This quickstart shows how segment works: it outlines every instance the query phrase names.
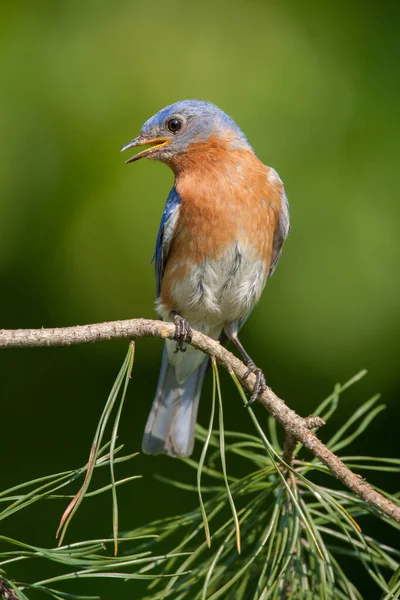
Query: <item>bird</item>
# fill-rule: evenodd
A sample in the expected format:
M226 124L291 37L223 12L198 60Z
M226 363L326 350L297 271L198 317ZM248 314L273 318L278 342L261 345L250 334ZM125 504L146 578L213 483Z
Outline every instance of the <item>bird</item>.
M290 229L289 207L283 183L275 170L263 164L236 122L213 103L201 100L182 100L165 107L145 122L138 135L120 150L149 146L125 161L131 163L145 157L166 164L174 173L174 184L167 198L156 241L154 256L156 284L156 310L160 319L176 323L175 339L166 340L156 393L143 437L142 447L143 453L187 457L193 452L198 408L203 381L208 365L208 356L189 345L193 328L222 343L230 340L240 352L248 369L244 377L252 373L257 376L250 404L266 389L266 383L262 370L257 367L239 340L238 334L261 295L267 280L274 272Z

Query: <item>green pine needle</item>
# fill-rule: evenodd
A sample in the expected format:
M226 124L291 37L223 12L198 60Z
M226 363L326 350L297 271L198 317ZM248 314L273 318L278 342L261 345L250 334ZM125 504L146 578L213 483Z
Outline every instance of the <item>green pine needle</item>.
M119 537L117 487L139 476L134 475L120 480L116 480L115 465L136 456L120 456L121 446L117 447L118 428L133 364L134 348L132 343L100 418L88 463L81 468L36 479L0 492L0 519L4 519L41 501L72 497L65 489L79 478L84 478L84 484L73 500L62 524L62 534L82 501L111 490L113 503L112 538L82 541L53 548L42 548L5 536L0 536L0 582L20 600L30 600L31 591L40 592L57 600L94 600L95 596L84 596L59 590L58 584L78 579L107 578L145 582L148 593L141 600L303 600L363 600L362 596L340 565L343 556L362 565L366 575L381 592L381 600L400 598L400 550L362 533L357 523L361 518L379 518L397 530L399 525L378 514L368 504L345 489L338 488L328 469L315 458L303 459L301 443L297 445L292 466L286 465L282 459L276 422L268 418L268 437L251 407L246 411L255 427L255 435L225 430L221 389L217 365L213 362L213 395L208 429L196 426L196 436L203 445L199 460L192 458L181 459L187 468L196 472L196 482L185 483L166 477L157 477L175 488L196 494L195 507L189 512L149 523ZM364 433L383 408L375 395L355 411L328 443L330 449L343 449ZM64 573L33 582L13 580L8 573L17 564L21 573L26 562L53 561L64 567ZM348 454L341 459L356 469L378 470L392 474L400 472L400 459L369 457ZM363 371L343 385L336 384L332 394L314 411L327 419L337 410L342 393L363 376ZM94 470L105 466L111 470L111 484L87 491ZM243 476L227 472L227 463L234 465L236 458L248 466ZM116 412L109 442L102 442L115 406ZM239 381L232 376L243 403L248 402ZM219 429L213 430L217 398L218 402ZM315 483L312 478L315 473L324 478L324 485ZM393 502L398 502L400 493L386 494ZM116 556L118 546L123 546L122 558ZM203 475L210 481L203 485Z

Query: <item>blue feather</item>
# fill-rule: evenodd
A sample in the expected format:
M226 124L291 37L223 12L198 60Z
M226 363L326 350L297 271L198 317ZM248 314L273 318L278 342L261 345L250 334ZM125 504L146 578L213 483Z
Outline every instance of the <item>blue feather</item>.
M155 261L156 289L156 297L158 298L160 294L161 283L166 262L168 255L174 227L179 213L179 206L181 202L181 198L175 188L174 186L169 193L161 220L159 230L157 235L155 251L152 261Z

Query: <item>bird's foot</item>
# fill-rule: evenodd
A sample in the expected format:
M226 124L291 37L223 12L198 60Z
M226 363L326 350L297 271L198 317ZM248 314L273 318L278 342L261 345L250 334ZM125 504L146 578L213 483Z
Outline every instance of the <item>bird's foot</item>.
M251 374L255 375L256 379L252 394L250 399L245 406L248 407L256 401L262 394L267 388L266 380L264 375L261 369L257 368L255 364L252 361L247 364L248 369L243 376L243 381Z
M175 326L175 332L174 339L176 342L176 346L174 352L176 353L180 351L185 352L186 350L185 342L191 342L192 338L192 330L188 322L177 314L174 318Z

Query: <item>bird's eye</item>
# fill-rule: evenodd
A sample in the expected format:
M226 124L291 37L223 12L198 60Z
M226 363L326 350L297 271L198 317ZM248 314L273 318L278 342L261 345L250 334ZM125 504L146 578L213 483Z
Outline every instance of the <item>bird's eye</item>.
M176 133L180 130L182 126L182 122L180 119L176 118L171 118L167 123L168 128L172 133Z

